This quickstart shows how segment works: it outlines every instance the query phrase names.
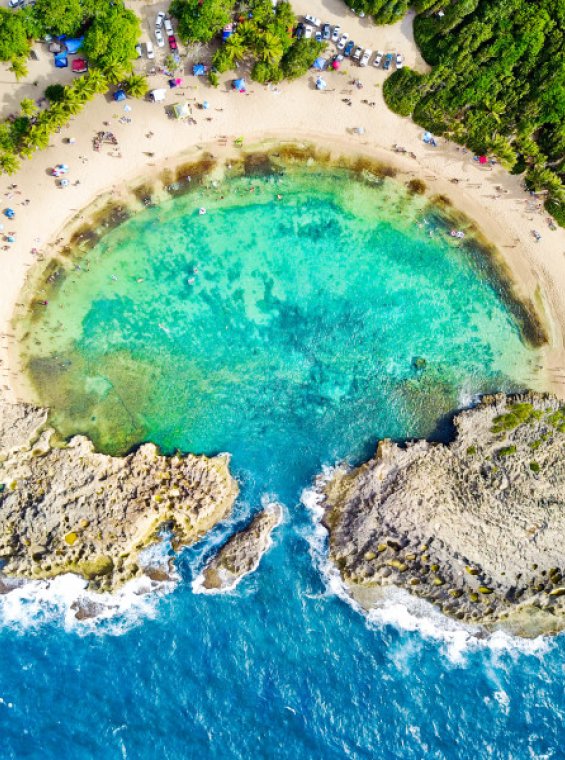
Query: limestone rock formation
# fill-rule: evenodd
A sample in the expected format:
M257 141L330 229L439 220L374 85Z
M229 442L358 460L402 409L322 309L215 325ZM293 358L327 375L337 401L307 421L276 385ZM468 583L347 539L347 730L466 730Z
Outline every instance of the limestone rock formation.
M37 435L46 420L45 412L23 404L13 405L0 402L0 575L28 578L45 578L72 571L87 579L92 589L113 590L126 581L143 573L137 561L140 551L158 539L158 532L164 525L172 530L177 545L192 544L229 514L238 493L238 485L229 473L229 456L161 456L154 444L146 444L127 456L117 457L96 453L91 442L83 436L74 437L65 447L52 447L52 429Z
M519 396L498 395L484 398L477 407L459 414L454 420L457 436L449 446L419 441L400 446L388 440L380 441L376 456L358 469L337 468L328 481L318 480L325 524L330 534L330 554L351 592L364 606L387 585L399 586L439 606L445 614L492 628L503 627L523 636L557 632L565 627L565 408L555 397L531 393Z
M271 534L273 530L282 520L282 509L279 504L273 503L257 514L249 525L244 529L233 535L214 557L204 570L202 584L203 588L209 590L227 590L233 588L246 575L255 570L258 566L261 558L271 544Z

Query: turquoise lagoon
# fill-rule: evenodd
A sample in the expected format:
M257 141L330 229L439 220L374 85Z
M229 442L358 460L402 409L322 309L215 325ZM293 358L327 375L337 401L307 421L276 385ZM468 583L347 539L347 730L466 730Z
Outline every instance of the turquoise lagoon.
M141 441L153 440L166 451L229 452L242 490L233 520L176 558L180 581L170 593L151 597L142 615L131 611L87 625L74 622L64 594L0 602L0 722L4 757L423 758L562 758L564 641L519 643L500 635L479 641L437 615L417 620L399 600L367 620L343 600L324 562L324 537L300 497L322 467L343 459L356 462L371 454L379 437L449 436L448 415L481 392L516 389L536 383L537 354L527 347L482 251L470 241L453 241L438 211L391 180L372 184L344 171L327 169L232 177L145 210L108 233L47 289L48 308L37 306L21 325L23 353L38 399L52 408L52 420L63 436L86 432L102 450L122 453ZM190 584L215 546L259 508L265 495L285 504L285 519L259 569L228 595L197 595Z

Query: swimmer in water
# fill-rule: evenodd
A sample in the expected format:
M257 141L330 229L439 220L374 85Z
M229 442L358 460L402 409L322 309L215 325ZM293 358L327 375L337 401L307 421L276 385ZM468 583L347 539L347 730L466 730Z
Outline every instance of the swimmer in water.
M206 214L206 208L202 207L199 210L199 215L203 215Z

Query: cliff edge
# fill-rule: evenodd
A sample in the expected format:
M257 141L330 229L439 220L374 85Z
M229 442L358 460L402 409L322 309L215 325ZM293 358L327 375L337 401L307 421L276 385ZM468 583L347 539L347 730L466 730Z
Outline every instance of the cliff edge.
M380 441L375 457L357 469L338 468L327 481L318 481L324 515L323 521L330 534L329 551L352 595L366 608L374 604L386 585L400 586L438 606L447 615L494 629L501 627L521 636L555 633L565 628L565 408L555 397L531 393L511 397L501 394L484 398L478 406L455 416L456 438L449 446L420 440L401 446L387 440Z

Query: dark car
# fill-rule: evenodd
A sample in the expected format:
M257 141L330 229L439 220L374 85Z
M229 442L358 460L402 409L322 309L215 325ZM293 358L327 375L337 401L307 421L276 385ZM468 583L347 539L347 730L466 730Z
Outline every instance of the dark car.
M331 29L330 24L326 23L324 23L322 29L322 35L324 40L330 40L331 36Z
M178 46L177 47L177 42L175 36L173 35L169 35L168 38L168 42L171 50L176 50Z
M294 35L297 40L299 40L303 38L305 29L305 25L301 22L297 26L295 30Z
M344 49L343 53L345 57L349 57L354 49L355 45L354 41L350 40L351 41L348 41Z
M383 64L383 69L385 70L389 70L392 64L393 58L393 54L389 53L385 56L385 58Z

